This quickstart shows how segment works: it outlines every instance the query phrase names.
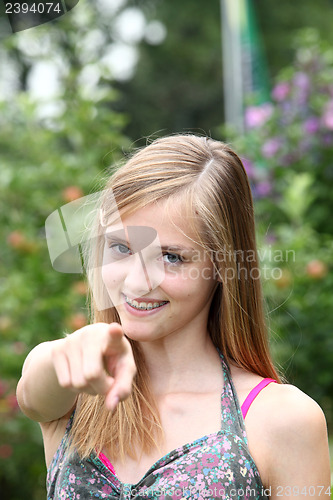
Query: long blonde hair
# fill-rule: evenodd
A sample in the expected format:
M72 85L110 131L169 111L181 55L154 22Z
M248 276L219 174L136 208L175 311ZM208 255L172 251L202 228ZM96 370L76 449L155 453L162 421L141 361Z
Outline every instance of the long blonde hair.
M184 211L196 232L197 241L210 254L221 281L215 292L209 313L208 328L214 345L220 349L227 361L231 361L250 372L281 381L270 356L266 327L255 235L255 226L252 196L246 173L239 157L227 144L207 138L190 135L177 135L158 139L137 152L109 178L106 189L112 191L118 209L121 214L135 211L158 200L180 200ZM130 340L138 370L135 379L132 393L126 401L120 403L113 414L106 410L103 396L79 395L72 431L72 444L82 457L104 448L112 459L123 458L127 455L136 458L135 448L147 453L160 443L163 433L156 403L151 392L145 361L137 343ZM121 322L116 310L112 306L100 311L93 299L106 295L100 274L103 245L102 239L103 231L102 222L96 222L97 243L92 259L91 296L92 322ZM102 207L105 218L111 217L115 206L104 196Z

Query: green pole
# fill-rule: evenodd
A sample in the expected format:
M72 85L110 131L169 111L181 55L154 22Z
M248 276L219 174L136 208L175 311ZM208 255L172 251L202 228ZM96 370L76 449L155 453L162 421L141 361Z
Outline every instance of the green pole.
M269 101L269 90L267 70L263 54L263 50L258 31L252 0L220 0L221 5L223 70L223 77L225 112L225 122L241 133L244 131L244 112L246 97L250 95L255 98L255 103L258 104Z

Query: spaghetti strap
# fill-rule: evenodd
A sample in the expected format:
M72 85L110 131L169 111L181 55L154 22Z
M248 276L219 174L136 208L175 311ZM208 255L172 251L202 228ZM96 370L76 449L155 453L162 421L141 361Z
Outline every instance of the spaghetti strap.
M248 448L245 426L236 392L227 363L220 352L224 379L224 385L221 392L221 427L219 431L200 437L169 452L154 463L137 483L122 482L116 474L114 467L105 455L94 452L87 458L81 458L76 450L69 451L68 442L64 439L59 447L52 466L49 470L47 479L48 491L48 500L64 498L73 498L73 494L85 498L108 498L114 500L129 500L134 496L155 499L157 491L164 491L163 498L193 498L198 495L191 490L194 476L203 478L200 490L217 492L210 499L227 499L235 497L235 491L239 491L238 499L247 491L255 492L256 500L266 500L263 484L257 467Z
M241 407L241 408L244 420L250 407L255 398L256 398L263 388L264 388L269 384L273 382L276 383L278 382L274 379L269 378L265 378L258 384L252 389L246 398Z
M116 473L114 468L112 464L108 458L101 452L100 452L98 456L98 457L109 470L116 476Z

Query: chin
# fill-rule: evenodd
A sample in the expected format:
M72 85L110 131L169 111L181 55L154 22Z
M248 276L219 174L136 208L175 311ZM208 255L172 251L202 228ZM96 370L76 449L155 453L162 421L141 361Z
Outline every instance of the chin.
M146 342L150 342L157 339L154 336L148 333L141 332L129 330L124 329L125 333L125 336L129 339L135 342L145 343Z

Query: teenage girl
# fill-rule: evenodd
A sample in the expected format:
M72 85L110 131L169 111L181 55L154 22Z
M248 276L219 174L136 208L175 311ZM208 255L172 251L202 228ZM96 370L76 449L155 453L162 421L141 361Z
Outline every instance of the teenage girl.
M27 356L17 390L20 407L28 417L40 423L45 449L48 499L111 499L148 498L173 499L302 498L329 499L330 476L327 431L323 412L315 402L295 387L282 383L270 357L262 303L259 266L256 251L253 205L248 179L239 157L226 145L213 139L188 135L178 135L157 140L135 154L110 177L102 198L90 255L89 280L91 287L92 319L90 324L64 338L40 344Z

